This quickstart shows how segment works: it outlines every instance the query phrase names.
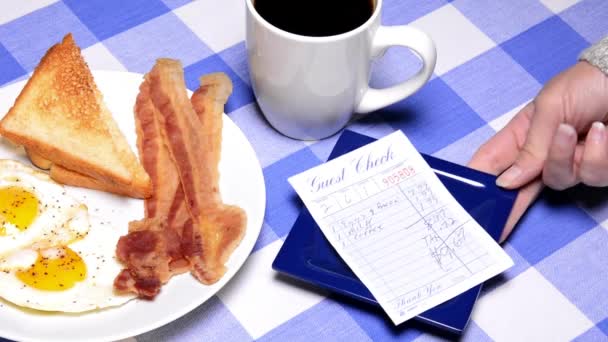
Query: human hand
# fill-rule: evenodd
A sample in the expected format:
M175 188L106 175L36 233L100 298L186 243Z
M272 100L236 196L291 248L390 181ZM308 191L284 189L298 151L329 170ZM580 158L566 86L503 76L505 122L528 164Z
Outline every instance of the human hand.
M593 186L608 186L608 135L604 123L608 118L608 78L600 70L586 62L580 62L556 76L546 84L536 98L522 109L507 125L477 151L468 166L499 176L496 184L510 189L522 187L501 237L501 242L508 236L517 222L540 192L544 184L552 188L560 190L570 187L580 182Z

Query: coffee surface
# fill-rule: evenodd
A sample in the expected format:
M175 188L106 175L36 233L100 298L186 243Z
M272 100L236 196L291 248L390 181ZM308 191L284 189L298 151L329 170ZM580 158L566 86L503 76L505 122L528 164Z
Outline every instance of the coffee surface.
M365 23L371 16L374 9L372 0L254 0L254 6L258 13L267 21L273 25L285 31L300 35L318 37L337 35L353 30Z

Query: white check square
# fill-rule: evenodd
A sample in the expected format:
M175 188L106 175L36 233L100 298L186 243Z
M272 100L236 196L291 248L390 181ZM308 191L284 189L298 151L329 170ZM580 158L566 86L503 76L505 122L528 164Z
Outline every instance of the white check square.
M14 1L10 3L10 5L4 7L2 11L0 11L0 25L11 21L32 12L47 6L53 3L57 2L57 0L23 0L19 1Z
M424 31L430 35L436 44L438 57L435 72L437 75L441 75L486 51L497 45L482 32L451 4L448 4L412 22L411 25Z
M101 43L97 43L83 50L82 51L83 56L88 65L90 69L95 70L107 70L124 71L128 71L113 54Z
M522 108L527 104L527 102L525 103L520 105L516 107L508 112L489 122L489 126L497 132L499 131L507 125L515 115L517 115Z
M245 0L224 0L220 2L213 0L202 0L190 3L175 10L174 13L208 46L215 52L219 52L245 39Z
M582 0L540 0L545 6L555 13L559 13L572 6L581 1Z
M476 324L494 340L507 341L569 341L583 333L594 325L588 318L557 289L535 269L531 267L516 277L488 293L479 299L474 309L472 317Z
M234 279L223 289L217 294L220 299L254 339L258 338L316 304L322 301L325 297L314 292L300 288L276 278L277 273L273 271L271 265L283 242L279 239L251 255Z

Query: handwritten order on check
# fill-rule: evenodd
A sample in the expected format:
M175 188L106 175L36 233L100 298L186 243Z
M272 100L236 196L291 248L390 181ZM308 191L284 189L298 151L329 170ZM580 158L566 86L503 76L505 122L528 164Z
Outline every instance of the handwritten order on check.
M370 291L394 323L399 324L462 293L511 267L513 263L509 256L459 204L442 184L433 171L402 132L399 131L321 165L289 178L291 184L302 199L326 237L342 258Z

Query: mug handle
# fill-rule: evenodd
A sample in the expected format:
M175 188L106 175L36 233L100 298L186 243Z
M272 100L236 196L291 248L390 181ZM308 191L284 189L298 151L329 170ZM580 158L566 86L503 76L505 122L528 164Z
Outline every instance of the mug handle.
M372 44L372 56L378 56L389 47L394 46L403 46L412 50L421 58L423 65L421 69L411 78L399 84L387 88L381 89L368 88L365 92L355 111L361 114L368 113L393 104L411 95L423 86L431 76L435 67L436 61L436 50L434 42L427 34L420 30L410 26L380 26L376 32Z

